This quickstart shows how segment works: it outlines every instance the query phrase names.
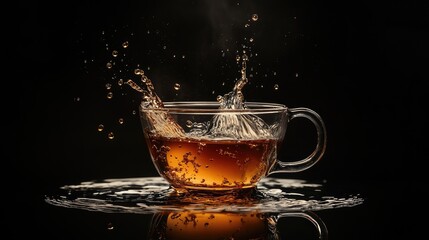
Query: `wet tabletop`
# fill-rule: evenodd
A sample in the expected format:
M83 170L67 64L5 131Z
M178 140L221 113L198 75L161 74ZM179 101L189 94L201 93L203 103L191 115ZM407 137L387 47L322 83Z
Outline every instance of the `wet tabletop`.
M296 211L315 211L327 209L356 206L363 203L364 199L360 197L358 193L350 193L337 196L324 191L322 183L312 183L297 179L266 178L262 179L255 190L237 193L237 192L216 194L211 191L200 193L176 192L162 177L150 177L146 178L133 178L111 179L83 182L77 185L68 185L60 187L60 193L46 195L46 202L55 206L110 213L130 213L149 214L164 211L183 211L187 210L196 211L221 212L246 212L250 211L282 213Z

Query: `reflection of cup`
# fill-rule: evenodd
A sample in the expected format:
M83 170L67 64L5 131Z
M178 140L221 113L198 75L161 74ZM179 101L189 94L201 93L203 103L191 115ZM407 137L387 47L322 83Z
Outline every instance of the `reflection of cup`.
M219 102L166 102L163 108L140 108L140 113L143 129L153 162L161 176L177 189L212 190L230 190L254 188L260 179L273 173L284 172L295 172L307 169L314 165L323 156L326 145L326 131L323 121L317 113L307 108L288 108L284 105L272 103L247 103L245 109L219 109ZM312 121L316 127L317 133L317 144L314 151L307 157L299 161L289 162L278 161L277 156L278 150L282 143L288 124L293 118L303 117Z
M320 239L327 239L327 230L325 224L318 216L311 212L296 212L277 214L273 214L253 212L242 213L220 212L185 211L181 212L175 212L157 213L153 216L149 233L149 239L206 239L204 240L216 239L280 239L280 234L276 227L278 220L283 217L300 217L308 220L313 223L317 229Z

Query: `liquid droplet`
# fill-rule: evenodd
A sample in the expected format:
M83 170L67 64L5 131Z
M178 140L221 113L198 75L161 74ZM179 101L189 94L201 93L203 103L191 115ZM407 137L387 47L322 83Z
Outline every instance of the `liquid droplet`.
M180 90L181 86L179 83L175 83L174 88L176 91Z
M137 91L141 92L145 92L144 91L140 86L130 79L126 82L126 83L132 88Z
M134 74L137 75L144 75L144 71L140 69L139 70L138 68L134 70Z
M100 132L104 130L104 125L103 124L99 124L98 129L96 129Z
M164 44L163 49L166 50L167 46L166 47Z
M245 28L249 27L251 25L249 24L245 24Z
M113 95L113 93L112 92L108 92L107 94L107 98L110 99L112 99Z
M182 59L185 59L186 56L184 55L182 55Z
M249 42L253 42L254 40L255 39L251 38L250 37Z
M119 79L118 81L118 85L121 86L122 86L124 82L123 83L123 79Z
M193 126L193 122L189 120L186 121L186 125L189 129L190 128Z
M114 227L112 223L108 223L107 226L108 231L109 230L113 230L114 228Z
M110 69L112 68L112 63L108 62L106 65L107 68Z
M122 124L124 123L124 119L123 118L119 118L118 120L119 124L123 125Z
M300 75L297 73L296 72L295 77L298 77Z
M252 14L252 21L257 21L259 17L258 16L257 14Z
M105 86L107 90L111 89L112 85L109 83L108 82Z
M129 46L129 42L127 41L126 41L122 43L122 47L125 48L127 48Z
M114 133L113 132L109 132L108 137L108 139L112 140L113 138L114 140Z
M76 97L75 96L74 101L79 102L80 101L80 97Z
M133 110L132 113L134 116L136 114L136 110Z
M239 62L241 58L239 55L236 55L236 61Z
M114 50L113 52L112 50L112 55L113 57L117 57L118 55L118 51Z
M279 89L279 85L277 84L274 85L274 90L278 90Z

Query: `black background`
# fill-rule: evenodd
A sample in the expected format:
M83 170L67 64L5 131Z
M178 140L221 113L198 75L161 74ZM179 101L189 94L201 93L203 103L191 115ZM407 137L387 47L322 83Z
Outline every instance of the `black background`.
M158 1L85 3L67 1L59 3L20 3L18 41L14 42L12 59L18 67L12 81L13 102L18 103L18 118L4 128L12 133L11 142L17 147L4 152L12 152L9 162L16 173L8 183L15 190L11 199L18 206L11 211L19 219L11 221L13 233L19 237L25 228L48 238L79 239L99 235L97 231L84 230L83 225L105 225L103 216L89 217L90 213L72 213L49 206L43 202L44 195L61 186L94 179L157 176L157 172L150 161L137 115L132 113L137 107L139 99L137 92L116 83L119 78L137 80L132 72L139 65L153 81L161 98L167 101L180 100L214 100L217 95L231 90L240 68L235 62L235 50L240 50L245 37L253 36L252 52L259 54L248 61L256 73L244 91L246 101L280 102L290 107L308 107L319 113L325 121L328 133L328 147L323 159L308 171L283 176L311 180L326 180L340 192L361 193L366 200L362 206L325 215L332 239L384 239L388 237L404 237L416 234L419 220L413 218L424 207L421 184L424 180L423 132L426 122L423 94L427 91L428 41L428 7L411 2L391 1L386 4L368 2L340 3L324 3L317 1ZM314 145L314 129L305 121L297 121L290 124L281 158L297 159L309 153ZM127 230L127 238L144 238L144 230ZM114 97L108 101L105 83L111 83ZM123 62L111 55L114 49L125 55ZM258 22L248 22L253 12L259 14ZM111 60L118 64L109 70L105 64ZM113 131L116 136L112 141L107 138L107 131ZM135 226L140 225L128 219L124 225ZM104 124L106 130L97 132L98 124ZM119 117L125 118L123 126L116 123ZM120 47L124 41L130 41L127 49ZM172 87L179 82L182 88L177 91ZM280 89L274 90L273 85L278 84ZM112 238L121 238L117 232ZM61 218L63 211L68 220Z

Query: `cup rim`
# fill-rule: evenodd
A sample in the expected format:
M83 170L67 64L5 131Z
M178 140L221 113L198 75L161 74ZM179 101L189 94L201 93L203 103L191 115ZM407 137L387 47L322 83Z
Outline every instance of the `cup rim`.
M161 112L167 111L170 113L206 113L244 113L248 114L261 113L265 114L272 113L277 113L288 110L287 109L286 105L277 103L263 102L244 102L247 108L243 109L219 109L220 103L216 101L171 101L167 102L164 102L164 108L144 108L140 106L140 111L145 112L149 111L154 112L160 111Z

